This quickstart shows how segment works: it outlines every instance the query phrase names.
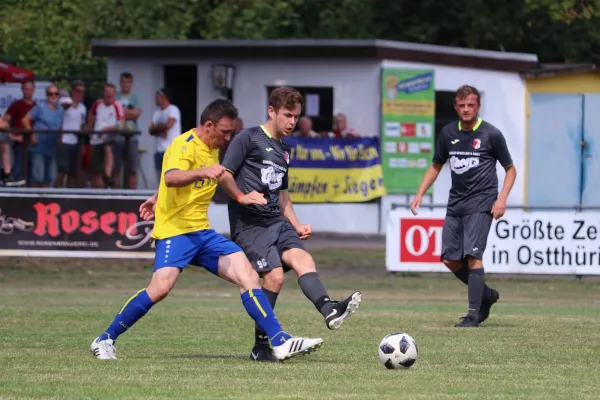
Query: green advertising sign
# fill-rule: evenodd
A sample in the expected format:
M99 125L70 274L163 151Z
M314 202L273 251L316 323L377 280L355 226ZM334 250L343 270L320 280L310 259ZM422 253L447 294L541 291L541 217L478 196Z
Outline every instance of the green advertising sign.
M434 70L423 70L388 68L382 68L382 125L381 142L382 148L381 152L385 186L389 194L412 194L416 193L425 172L431 163L434 147L435 109L435 93Z

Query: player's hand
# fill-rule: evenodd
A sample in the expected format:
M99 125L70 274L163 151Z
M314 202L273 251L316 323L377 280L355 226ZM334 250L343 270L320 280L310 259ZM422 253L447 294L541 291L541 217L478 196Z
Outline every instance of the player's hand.
M157 197L154 195L146 200L140 207L139 210L140 216L143 220L148 221L152 220L155 216L155 212Z
M309 238L309 237L312 233L312 226L307 224L300 224L295 228L301 240L305 240Z
M506 211L506 200L504 199L498 198L494 204L494 205L491 212L493 216L493 218L497 220L498 219L504 216L504 215Z
M238 203L245 206L248 205L265 205L267 204L267 200L265 199L264 194L256 192L257 191L253 191L239 198Z
M420 206L422 202L422 196L418 195L416 195L413 199L410 205L410 209L414 216L418 215L417 210Z
M201 178L214 179L218 179L226 170L224 167L218 164L214 164L206 168L201 169Z

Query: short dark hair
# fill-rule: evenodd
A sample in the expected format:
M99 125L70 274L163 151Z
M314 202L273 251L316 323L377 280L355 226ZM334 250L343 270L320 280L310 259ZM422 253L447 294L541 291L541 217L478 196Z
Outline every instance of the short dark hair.
M71 85L72 89L77 88L75 87L81 86L85 87L85 84L83 80L79 80L79 79L71 82Z
M21 88L25 88L24 87L27 83L31 83L35 88L35 84L34 80L30 79L25 79L21 84Z
M171 97L169 92L168 89L163 87L157 90L156 93L159 94L163 95L170 103L171 101Z
M124 72L122 73L121 73L120 77L123 78L130 79L128 80L133 80L133 75L129 72Z
M477 100L477 104L480 104L480 92L475 87L468 85L461 85L457 90L455 94L455 102L456 104L456 99L464 99L470 95L473 94L476 96Z
M276 112L283 107L287 109L293 109L298 103L302 108L303 104L303 98L301 94L296 90L290 87L278 87L271 92L269 98L269 106L273 107Z
M229 118L235 120L238 116L238 111L236 107L229 101L224 99L217 99L212 102L205 107L201 115L200 124L203 125L210 121L216 124L223 118Z

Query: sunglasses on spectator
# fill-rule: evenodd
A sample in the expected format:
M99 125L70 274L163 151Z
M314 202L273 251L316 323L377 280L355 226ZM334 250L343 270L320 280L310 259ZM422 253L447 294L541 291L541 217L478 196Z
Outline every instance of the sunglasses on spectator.
M47 92L47 96L58 96L59 94L59 92Z
M74 91L78 93L85 93L85 89L75 89Z

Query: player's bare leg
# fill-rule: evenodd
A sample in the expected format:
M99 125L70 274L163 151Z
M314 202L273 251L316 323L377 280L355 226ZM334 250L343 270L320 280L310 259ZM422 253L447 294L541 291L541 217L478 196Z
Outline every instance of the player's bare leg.
M240 289L243 304L249 314L268 335L273 350L273 354L277 360L282 361L301 354L307 354L317 350L322 345L323 340L319 338L307 338L290 336L282 330L271 306L262 291L258 274L253 268L243 252L239 252L219 257L218 272L220 277L237 285Z
M298 276L298 282L303 292L308 299L311 300L317 309L325 318L326 325L330 329L336 329L340 328L344 321L354 314L358 309L362 300L360 291L355 292L350 296L344 300L339 302L331 300L316 270L316 266L312 257L307 251L297 248L285 249L282 255L282 262L296 272Z
M139 291L130 298L122 308L106 331L96 338L90 346L90 350L95 357L99 359L116 359L116 347L115 342L118 336L122 334L147 313L152 306L165 298L170 292L174 286L180 274L180 268L172 267L163 267L154 272L150 283L147 288Z

